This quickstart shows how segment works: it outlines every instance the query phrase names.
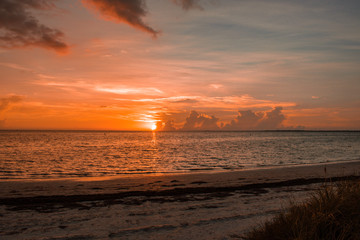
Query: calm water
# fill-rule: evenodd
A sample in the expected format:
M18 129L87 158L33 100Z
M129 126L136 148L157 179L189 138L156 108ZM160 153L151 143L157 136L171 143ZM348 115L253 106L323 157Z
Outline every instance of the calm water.
M203 171L227 171L261 167L345 161L350 160L360 160L360 132L155 132L107 132L35 131L0 131L0 179L34 179L72 177L111 176L125 174L172 173Z

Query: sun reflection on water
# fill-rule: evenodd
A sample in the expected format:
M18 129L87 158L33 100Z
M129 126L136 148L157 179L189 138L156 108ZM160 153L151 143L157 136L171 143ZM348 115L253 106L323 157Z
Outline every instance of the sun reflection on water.
M157 141L156 137L156 133L154 130L152 133L152 144L155 145L156 145Z

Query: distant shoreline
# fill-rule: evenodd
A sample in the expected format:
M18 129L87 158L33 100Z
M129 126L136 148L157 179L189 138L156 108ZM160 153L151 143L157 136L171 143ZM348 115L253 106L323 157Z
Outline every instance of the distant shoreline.
M130 132L148 132L153 133L151 132L158 133L166 132L173 133L171 132L178 133L182 133L189 132L193 133L200 132L200 133L207 132L245 132L243 133L250 132L360 132L360 130L305 130L252 130L198 130L186 131L182 130L168 131L163 131L141 130L102 130L80 129L73 129L75 130L67 129L0 129L0 132L22 132L20 131L29 132Z

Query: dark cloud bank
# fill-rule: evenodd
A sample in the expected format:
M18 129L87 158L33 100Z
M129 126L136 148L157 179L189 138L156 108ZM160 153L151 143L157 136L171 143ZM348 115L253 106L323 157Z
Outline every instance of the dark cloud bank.
M68 52L69 48L68 44L64 40L64 33L57 29L49 27L43 24L34 16L32 11L48 11L56 8L53 0L0 0L0 47L9 49L33 46L54 50L59 53L64 53ZM121 23L127 24L135 28L150 34L156 38L160 31L156 30L142 20L147 14L146 0L82 0L84 5L93 9L100 13L106 19ZM175 4L181 6L184 10L188 10L196 8L200 10L199 0L169 0Z
M143 18L148 14L145 0L82 0L83 4L86 6L94 9L107 19L117 22L125 23L135 28L151 34L155 39L161 31L156 30L148 24L144 22ZM201 7L199 4L199 0L170 0L175 4L181 6L184 10L188 10L196 8L201 9Z
M293 127L284 127L282 123L286 118L282 111L282 107L277 107L272 110L267 112L253 112L252 110L240 111L238 112L238 116L229 123L225 125L219 122L219 119L214 116L209 116L205 114L201 114L196 111L191 111L190 115L186 119L184 124L180 129L175 129L173 121L167 121L163 122L161 121L157 123L157 129L160 131L172 131L176 130L185 131L215 131L219 130L228 131L237 131L260 130L302 130L305 128L301 126Z
M14 48L32 46L42 47L56 51L60 53L66 52L68 50L68 46L62 39L64 35L61 31L42 24L33 16L30 10L49 10L55 7L52 0L0 0L0 47L7 48Z

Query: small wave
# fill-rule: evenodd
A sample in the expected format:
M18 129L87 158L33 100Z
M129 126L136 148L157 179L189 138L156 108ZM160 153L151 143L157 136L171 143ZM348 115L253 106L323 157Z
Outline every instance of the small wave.
M228 166L223 166L225 167L220 167L225 170L230 170L243 169L246 167L242 166L238 166L234 167Z
M63 236L53 237L39 238L39 240L88 240L95 239L95 237L90 235L76 235L74 236Z
M8 170L0 170L0 173L23 173L23 171L19 170L12 170L14 171Z
M157 149L143 149L142 151L144 152L157 151L159 150Z
M142 232L151 232L166 231L173 230L177 228L176 226L172 225L160 225L156 226L148 226L140 228L125 229L115 233L111 233L110 232L109 237L113 238L114 237L121 237L125 235L137 233Z
M214 170L214 168L190 168L192 169L188 169L186 170L193 171L205 171Z

